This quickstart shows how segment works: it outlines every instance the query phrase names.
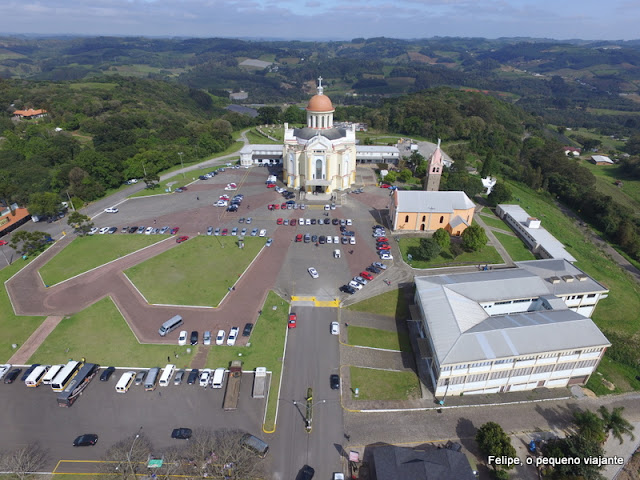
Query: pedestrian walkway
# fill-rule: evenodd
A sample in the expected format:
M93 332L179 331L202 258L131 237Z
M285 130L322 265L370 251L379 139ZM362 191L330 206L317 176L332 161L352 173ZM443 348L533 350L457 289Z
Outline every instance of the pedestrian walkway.
M341 305L339 299L335 298L329 298L313 296L291 296L291 301L292 305L303 306L310 306L330 308L337 308Z
M21 365L26 364L41 344L47 337L57 326L64 317L62 316L48 316L43 322L31 335L19 349L14 354L7 363Z
M202 369L206 367L206 363L211 346L199 345L197 351L190 364L191 368Z

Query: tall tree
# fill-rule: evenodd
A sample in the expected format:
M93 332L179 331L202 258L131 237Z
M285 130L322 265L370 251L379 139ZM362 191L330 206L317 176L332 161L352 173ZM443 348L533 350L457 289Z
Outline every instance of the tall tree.
M95 225L91 221L90 217L82 214L80 212L74 211L68 217L67 221L68 225L72 227L76 233L82 235L86 235L91 229Z
M509 438L500 425L494 422L489 422L482 425L477 431L475 439L481 452L487 456L504 457L502 456L513 458L518 455ZM515 466L499 465L494 462L491 465L496 473L500 470L509 470Z
M585 411L578 411L574 412L574 421L578 429L579 435L584 438L600 444L604 442L606 438L603 419L593 412L587 410Z
M508 185L502 182L496 182L491 192L488 196L488 199L491 205L497 205L509 201L512 197L512 192Z
M622 435L628 435L632 441L636 439L632 433L635 427L628 421L622 417L622 413L625 407L614 407L611 413L604 405L599 408L598 412L600 413L603 423L604 431L607 433L611 432L614 438L618 439L621 445L623 441Z
M434 233L432 238L439 244L442 249L447 249L450 245L451 241L449 233L443 228L438 228Z
M434 258L439 254L442 249L439 243L433 238L422 238L419 245L414 251L417 258L423 260L428 261Z
M60 197L58 194L51 192L42 192L40 193L35 193L30 196L28 208L29 212L34 215L47 216L53 216L58 214L62 208Z
M480 250L487 244L488 240L487 236L484 230L480 225L476 224L472 224L463 231L462 236L462 246L465 250L470 251L476 251Z

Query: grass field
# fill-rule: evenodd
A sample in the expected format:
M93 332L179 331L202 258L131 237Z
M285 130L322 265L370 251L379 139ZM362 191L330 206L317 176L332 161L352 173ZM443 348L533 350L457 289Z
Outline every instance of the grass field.
M46 285L53 285L116 259L155 243L165 240L168 236L148 235L95 235L76 238L60 252L40 269L40 275Z
M151 304L217 306L228 292L228 288L233 286L264 245L267 239L258 237L245 237L245 247L241 249L237 247L237 237L226 237L201 235L190 239L186 242L174 248L129 269L125 273Z
M549 196L542 196L522 186L509 182L515 200L531 215L541 219L544 227L553 235L562 241L573 256L577 259L576 265L611 290L608 298L599 302L592 318L600 328L617 332L623 335L633 336L640 333L640 320L637 314L640 309L640 287L615 263L590 242L586 240L580 231L576 229L572 221L560 212ZM609 360L608 364L603 362L598 372L622 391L629 391L640 387L635 378L640 372ZM591 380L596 381L595 374Z
M274 429L275 414L278 398L278 389L282 368L282 360L289 304L273 292L269 292L262 309L262 314L256 319L243 319L243 322L247 321L256 322L250 339L251 343L246 347L240 347L216 346L211 348L207 361L207 368L228 367L230 361L238 359L243 360L243 370L253 370L257 367L265 367L272 372L271 385L269 393L267 413L264 429L269 432ZM239 322L238 326L242 329L245 323Z
M250 130L252 131L247 132L246 136L251 144L278 144L283 142L277 142L270 139L262 135L261 135L254 130Z
M0 280L2 287L0 290L0 363L6 363L15 352L10 345L14 344L21 346L44 320L46 317L34 316L16 316L3 283L28 264L32 259L26 261L19 259L11 265L0 270Z
M419 381L416 375L412 372L402 372L381 370L356 367L350 366L350 372L351 394L353 399L355 399L353 390L359 387L359 393L358 400L380 400L385 401L413 399L418 397L420 393Z
M507 231L511 231L510 227L498 217L492 214L491 210L487 209L484 210L489 214L481 215L480 217L488 226L501 229Z
M597 191L603 194L611 196L615 201L630 208L634 213L640 211L640 181L628 178L622 173L620 165L602 166L595 165L583 159L580 164L591 171L596 176L596 187ZM615 185L615 180L621 180L623 183L621 187Z
M179 368L187 368L198 349L193 347L191 355L186 353L188 346L140 344L109 296L84 310L62 320L56 328L46 339L30 359L29 362L46 364L65 363L71 358L76 359L84 357L90 362L121 367L150 367L166 365L167 356L171 357ZM175 358L176 353L179 357Z
M414 259L409 263L407 259L407 254L412 252L412 250L419 246L419 242L422 237L402 237L399 241L399 246L404 259L414 268L423 269L447 265L470 264L497 264L502 263L502 259L494 247L489 245L476 252L465 252L454 259L448 249L443 249L439 255L430 261L416 260L414 254Z
M409 315L409 309L404 295L405 289L395 289L388 292L367 299L352 305L347 308L350 310L394 317L400 319L406 319Z
M535 256L531 252L525 245L521 239L515 236L505 234L498 232L494 232L494 234L509 254L514 261L519 261L534 260Z
M395 332L365 327L353 326L348 326L348 339L350 345L354 345L400 351L411 352L411 347L409 338L407 334L403 332Z

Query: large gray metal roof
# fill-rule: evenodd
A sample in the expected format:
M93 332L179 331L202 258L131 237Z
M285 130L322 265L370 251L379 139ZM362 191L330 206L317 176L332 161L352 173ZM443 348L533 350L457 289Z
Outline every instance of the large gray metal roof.
M463 191L406 191L396 190L397 198L397 212L411 212L426 213L432 211L435 213L453 213L454 209L461 210L474 208L474 204Z
M568 309L563 302L550 301L558 309L489 316L480 303L510 299L546 297L553 295L552 284L523 268L415 278L418 296L439 365L485 361L497 358L527 355L551 351L558 351L610 344L591 319ZM543 261L522 262L532 264ZM576 282L585 286L590 285L583 282Z
M302 139L309 140L317 135L323 136L330 140L335 140L346 137L346 130L342 128L319 129L315 129L307 127L302 128L294 128L294 136Z

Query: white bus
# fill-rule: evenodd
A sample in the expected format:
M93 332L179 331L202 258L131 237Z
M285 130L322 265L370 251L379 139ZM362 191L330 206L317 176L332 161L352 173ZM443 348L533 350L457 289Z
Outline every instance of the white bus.
M60 364L58 365L52 365L48 370L46 374L42 379L42 383L49 386L56 376L65 365Z
M42 381L49 367L48 365L42 365L35 368L25 381L26 387L37 387Z
M175 370L175 365L169 364L164 368L164 369L161 376L159 382L160 387L164 387L168 385Z
M59 392L63 391L76 374L82 365L82 363L78 361L69 361L59 372L51 383L52 390Z

